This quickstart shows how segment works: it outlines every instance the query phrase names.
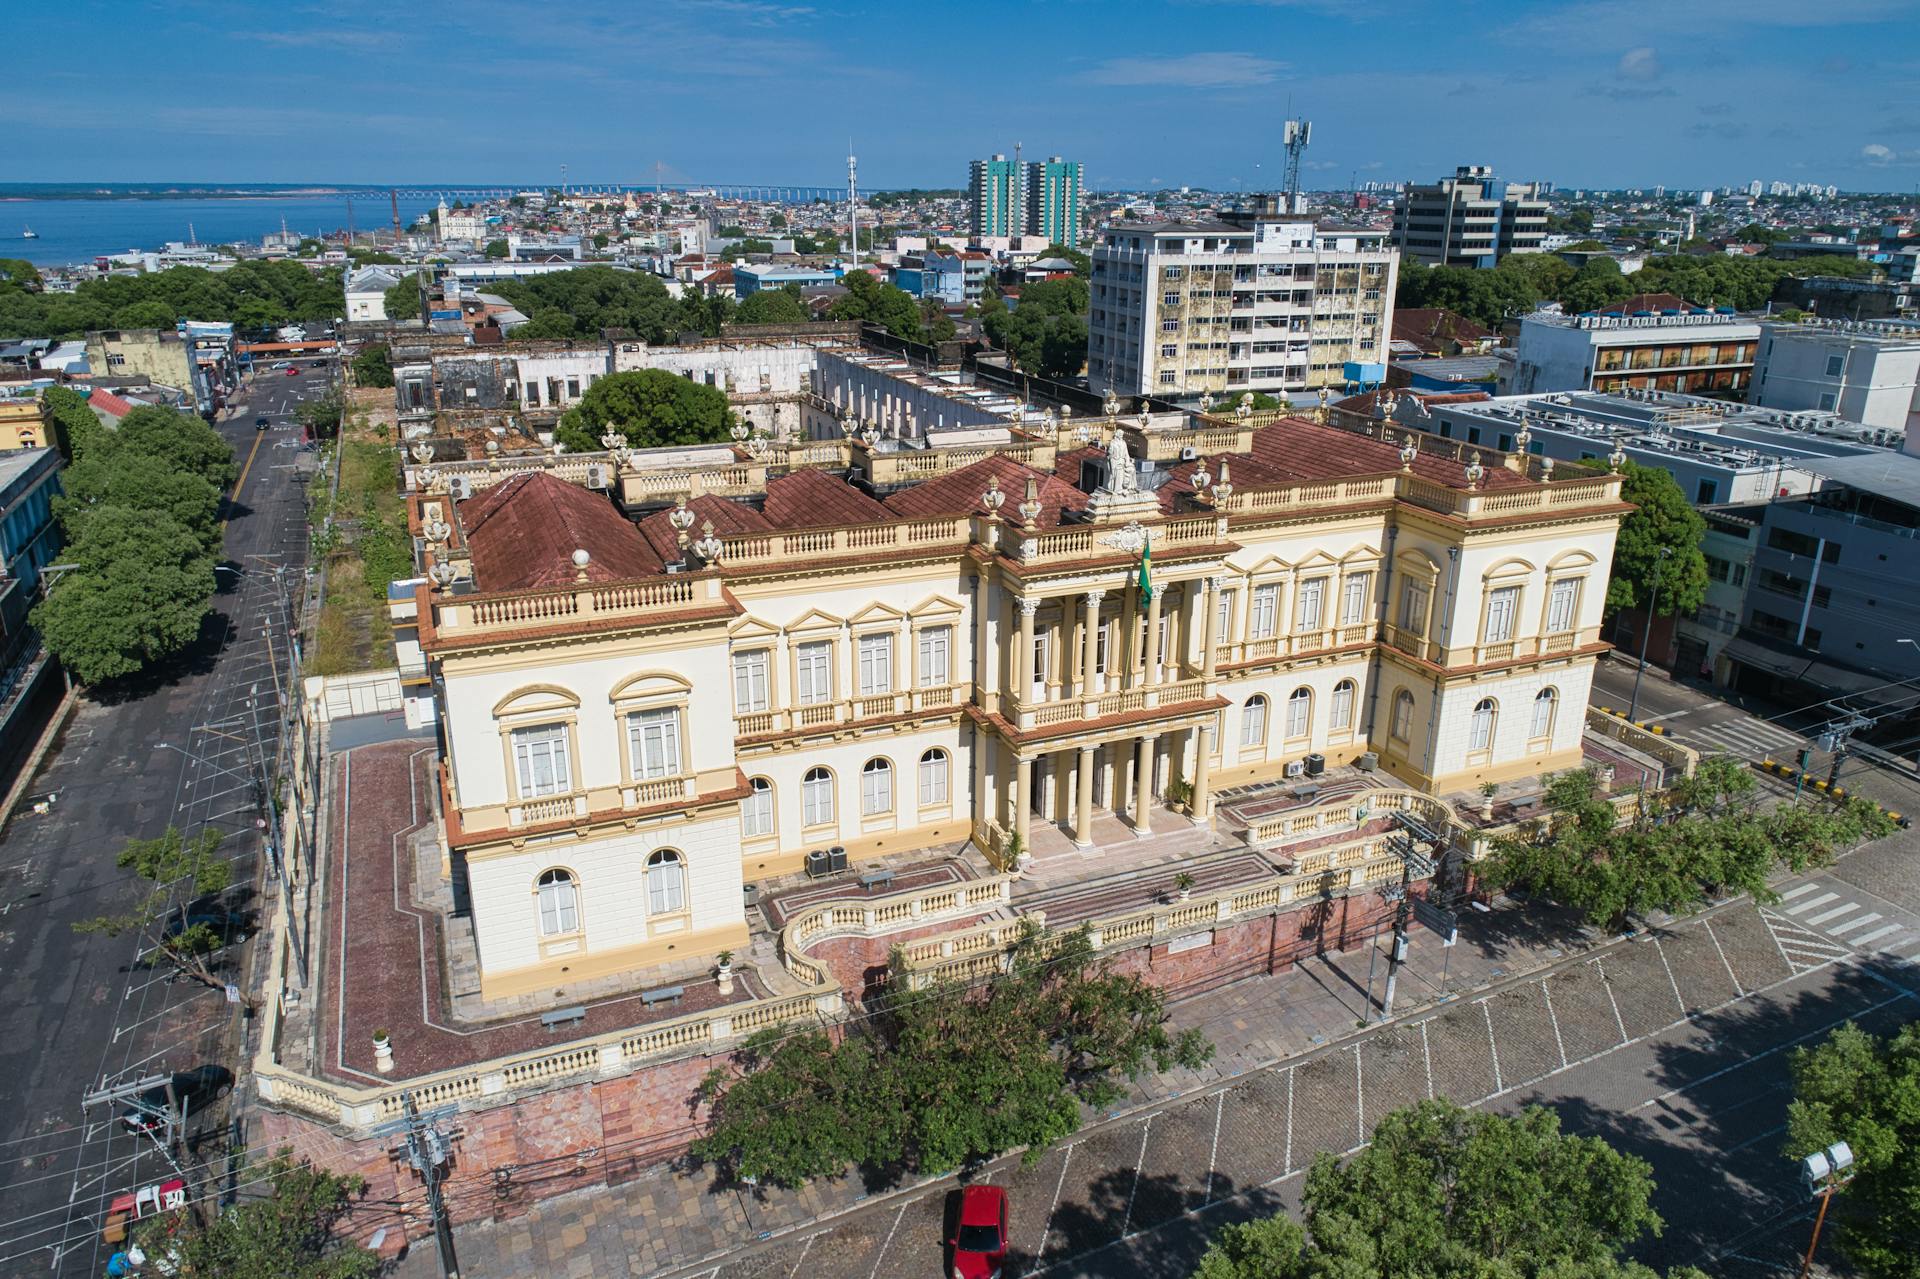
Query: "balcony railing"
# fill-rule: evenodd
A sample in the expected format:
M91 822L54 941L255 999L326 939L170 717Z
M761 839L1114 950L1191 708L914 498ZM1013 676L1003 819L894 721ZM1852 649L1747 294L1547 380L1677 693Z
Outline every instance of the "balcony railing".
M817 728L863 720L948 710L965 701L968 685L950 684L939 686L860 696L798 706L743 713L735 715L735 734L740 737L755 737Z
M721 603L718 577L706 575L584 586L568 589L470 597L435 595L433 611L434 640L444 642L509 635L515 632L600 621L647 620L663 612Z
M865 525L800 532L758 534L725 539L720 562L723 566L785 565L798 562L868 555L879 550L915 550L966 546L970 539L970 517L953 517L912 522Z

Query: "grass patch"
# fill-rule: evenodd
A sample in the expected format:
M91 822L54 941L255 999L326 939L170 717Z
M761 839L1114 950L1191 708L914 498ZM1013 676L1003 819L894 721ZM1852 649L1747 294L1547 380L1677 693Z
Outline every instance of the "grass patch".
M387 667L393 663L392 632L386 595L389 582L411 575L413 564L405 524L405 504L398 487L399 452L362 413L353 413L332 448L339 450L340 482L337 494L319 482L311 488L308 514L312 560L327 562L327 591L319 610L309 671L318 675L337 675Z

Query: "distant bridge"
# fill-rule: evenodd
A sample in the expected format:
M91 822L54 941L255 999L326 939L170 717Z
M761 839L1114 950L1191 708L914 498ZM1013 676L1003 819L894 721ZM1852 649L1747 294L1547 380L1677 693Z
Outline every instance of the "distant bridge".
M566 191L571 195L621 194L631 192L636 194L683 195L690 191L713 192L718 198L794 204L826 200L831 202L845 200L845 187L792 186L696 182L669 184L569 184ZM408 199L506 199L528 189L553 190L549 187L448 187L394 188L395 194ZM387 197L388 189L343 192L348 196L372 200ZM861 189L859 193L863 199L875 194L875 189Z

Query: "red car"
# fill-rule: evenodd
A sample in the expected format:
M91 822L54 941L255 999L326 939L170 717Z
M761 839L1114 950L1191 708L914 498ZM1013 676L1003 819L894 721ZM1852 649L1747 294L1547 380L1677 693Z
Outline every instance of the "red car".
M290 365L287 369L287 376L298 376L301 372L300 367L296 365Z
M1008 1200L1004 1188L992 1185L970 1185L962 1190L956 1234L947 1241L952 1251L952 1279L999 1279L1008 1245Z

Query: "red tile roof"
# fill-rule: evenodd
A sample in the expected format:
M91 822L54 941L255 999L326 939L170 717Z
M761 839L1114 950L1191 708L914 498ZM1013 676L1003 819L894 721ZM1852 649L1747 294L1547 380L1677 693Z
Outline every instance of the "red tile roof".
M952 516L982 512L981 498L990 480L997 479L1005 498L1000 517L1017 524L1021 520L1016 508L1023 501L1028 479L1036 480L1042 509L1036 523L1045 528L1059 525L1062 511L1083 511L1090 496L1057 477L995 454L959 470L893 494L886 499L885 506L896 517L913 519Z
M689 537L696 540L704 536L704 524L711 522L715 535L723 538L771 531L776 527L754 508L725 498L703 494L689 501L688 506L696 518L688 530ZM682 558L676 532L669 519L670 511L661 510L639 522L639 530L656 562L651 571L659 571L660 565Z
M1691 309L1696 305L1673 293L1658 292L1633 295L1617 304L1603 308L1602 313L1612 315L1630 315L1637 311L1686 310Z
M1470 344L1487 341L1495 336L1493 331L1467 318L1444 308L1415 308L1394 311L1391 336L1396 340L1412 342L1426 349L1436 349L1446 341Z
M588 550L587 580L600 582L622 580L658 572L658 559L606 497L538 471L519 475L460 504L458 510L471 555L476 587L493 592L560 586L576 582L575 549Z
M135 407L133 403L102 388L95 387L88 396L88 405L98 413L117 419L124 418Z
M883 504L854 487L846 481L823 471L804 469L769 480L762 512L771 525L781 528L807 528L874 523L892 518L892 514Z

